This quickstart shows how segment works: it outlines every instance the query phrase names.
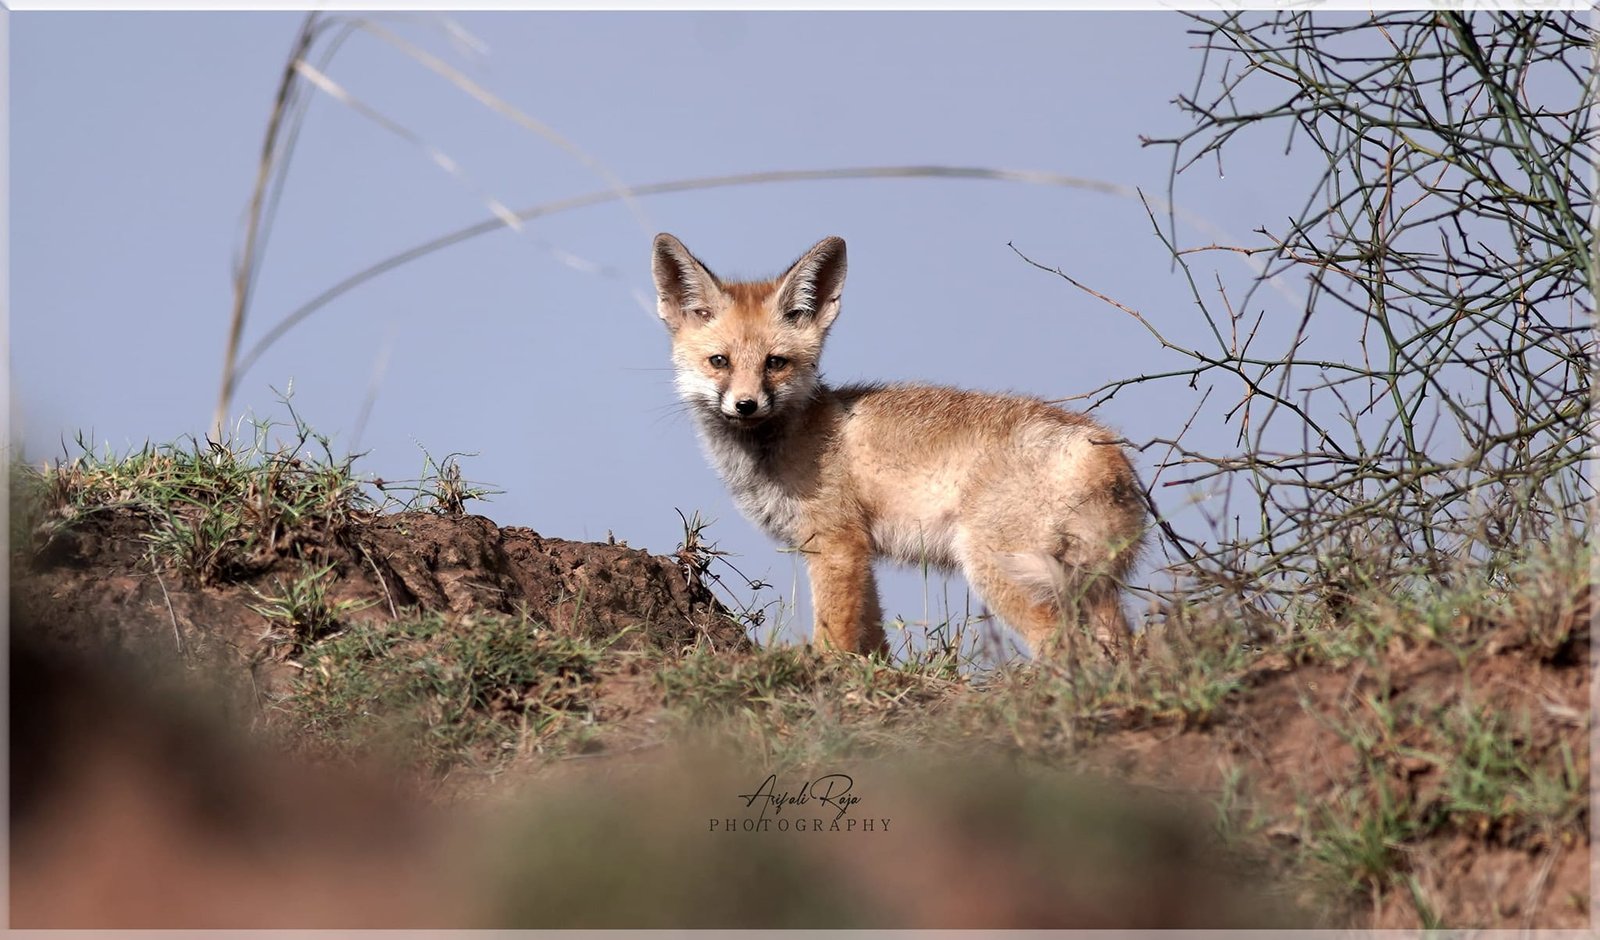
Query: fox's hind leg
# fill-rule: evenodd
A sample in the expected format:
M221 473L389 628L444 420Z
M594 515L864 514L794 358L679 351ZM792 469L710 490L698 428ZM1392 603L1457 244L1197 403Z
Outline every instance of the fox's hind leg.
M1038 599L1036 592L1019 585L1007 577L1001 567L980 559L963 559L962 568L971 587L1005 624L1023 636L1036 660L1054 658L1068 641L1063 632L1065 622L1058 607L1052 603Z
M1112 658L1119 659L1129 651L1132 639L1132 629L1122 606L1120 585L1111 576L1091 574L1081 579L1081 590L1073 592L1074 585L1069 585L1065 593L1077 593L1078 597L1066 599L1069 605L1075 605L1081 619L1088 627L1096 643Z
M1115 580L1102 576L1087 576L1046 555L998 551L967 550L958 553L960 564L971 586L1000 618L1024 637L1036 659L1052 659L1064 651L1075 655L1075 644L1088 643L1103 656L1120 660L1130 646L1131 630L1120 602L1120 590Z

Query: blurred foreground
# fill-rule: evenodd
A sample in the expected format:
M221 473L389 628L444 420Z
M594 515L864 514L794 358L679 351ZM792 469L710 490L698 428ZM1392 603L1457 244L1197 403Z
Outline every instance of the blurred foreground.
M776 773L695 746L649 761L579 760L491 799L442 806L377 768L315 766L231 733L208 698L106 660L40 649L20 627L13 650L12 924L16 927L1204 927L1293 924L1182 805L1105 786L981 760L936 764L852 761L813 775ZM800 786L819 777L802 804L775 805L768 796L800 797Z

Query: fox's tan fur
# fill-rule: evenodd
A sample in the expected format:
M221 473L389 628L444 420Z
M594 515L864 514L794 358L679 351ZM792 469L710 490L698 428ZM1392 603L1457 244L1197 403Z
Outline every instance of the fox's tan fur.
M671 333L678 389L691 411L708 454L745 514L775 538L797 546L807 560L813 595L816 642L856 652L881 651L886 643L871 562L876 557L961 571L994 612L1025 637L1037 655L1049 654L1069 618L1086 622L1103 645L1119 646L1129 634L1117 584L1133 564L1145 531L1145 511L1132 466L1112 433L1087 417L1033 399L916 385L827 386L817 368L823 341L839 310L846 266L844 241L835 237L822 240L774 280L723 283L670 234L655 238L653 262L660 315Z

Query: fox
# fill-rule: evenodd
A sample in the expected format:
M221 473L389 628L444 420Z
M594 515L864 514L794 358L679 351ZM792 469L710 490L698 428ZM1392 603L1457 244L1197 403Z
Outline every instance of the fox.
M878 559L960 573L989 610L1024 639L1035 658L1054 656L1071 630L1088 630L1105 655L1118 659L1133 635L1121 602L1123 581L1142 549L1147 524L1137 474L1117 435L1088 416L1031 397L908 383L826 384L819 365L824 342L839 313L847 269L846 244L838 235L823 238L771 280L722 280L670 233L653 240L652 263L658 314L669 332L676 391L691 417L705 452L744 515L772 538L795 547L805 560L814 605L813 643L826 649L889 656L873 565Z

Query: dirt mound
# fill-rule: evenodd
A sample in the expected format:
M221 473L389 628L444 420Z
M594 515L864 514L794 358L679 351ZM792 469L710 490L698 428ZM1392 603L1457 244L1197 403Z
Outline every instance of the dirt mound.
M249 516L234 490L217 527L188 501L166 515L69 499L12 560L13 661L41 682L14 690L33 712L14 743L13 828L33 832L24 894L40 924L86 903L69 891L77 859L54 845L145 844L97 870L104 884L144 884L164 857L180 883L238 863L239 882L176 897L132 889L90 921L126 924L440 923L478 916L494 926L907 926L1127 926L1139 915L1163 926L1277 923L1372 927L1580 927L1588 924L1590 596L1587 563L1554 549L1493 587L1363 595L1333 618L1302 610L1273 638L1245 643L1230 614L1208 610L1139 639L1130 661L1076 669L1010 668L974 677L938 657L895 664L799 647L754 647L698 577L705 559L692 546L673 559L617 545L564 542L474 516L356 511L354 504L306 497ZM327 876L284 846L280 865L307 875L280 916L258 873L234 858L236 833L207 837L216 808L251 832L290 829L244 808L279 806L252 794L293 786L249 768L190 792L222 754L179 760L201 736L130 716L163 674L220 686L224 696L179 709L288 743L259 760L398 758L380 784L426 791L408 812L481 811L489 833L512 832L492 810L526 790L529 827L467 881L497 886L469 912L448 888L445 843L412 831L405 851L374 850L357 833L349 866L405 886L414 909L387 908L378 889L345 907L316 892ZM871 843L761 841L710 836L767 772L802 781L845 769L901 820ZM1180 828L1138 811L1125 828L1095 829L1109 816L1066 770L1111 777L1111 790L1170 798ZM910 754L1009 767L1012 777L984 780L900 766ZM731 756L728 777L673 778L678 762L704 772L689 746L703 737ZM104 654L160 665L95 689ZM575 906L562 907L526 885L564 882ZM1202 876L1242 851L1249 864L1213 885ZM387 870L381 862L399 856L434 859L429 870ZM370 783L355 780L329 801L361 802ZM153 735L144 751L118 750L146 724ZM823 886L774 899L775 883ZM928 901L916 893L929 884L959 885ZM1032 790L1034 771L1066 802ZM80 671L51 672L47 652ZM120 477L105 498L126 500Z
M1356 923L1370 929L1399 929L1439 923L1531 928L1577 928L1589 923L1588 787L1590 592L1585 586L1575 596L1531 618L1559 642L1530 642L1527 622L1481 623L1475 646L1454 650L1395 637L1380 662L1307 663L1277 652L1260 656L1226 703L1201 727L1135 722L1102 735L1074 757L1079 766L1181 794L1216 794L1219 826L1256 838L1287 858L1311 837L1339 883L1307 886L1326 899L1355 884L1348 908L1324 909L1332 927Z
M280 666L302 643L345 623L390 619L409 607L454 616L488 613L518 614L561 632L604 641L615 637L617 648L675 648L704 638L718 648L746 648L749 641L686 563L625 546L545 538L528 528L500 527L482 516L406 512L353 520L333 534L297 532L292 551L265 552L236 577L205 582L151 560L149 520L135 510L96 511L39 537L32 550L12 554L12 620L36 625L41 640L85 651L115 651L140 657L176 658L195 667L248 667L255 689L273 686L287 673Z

